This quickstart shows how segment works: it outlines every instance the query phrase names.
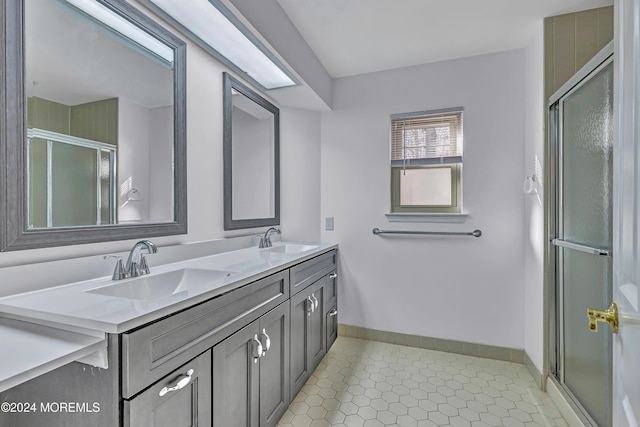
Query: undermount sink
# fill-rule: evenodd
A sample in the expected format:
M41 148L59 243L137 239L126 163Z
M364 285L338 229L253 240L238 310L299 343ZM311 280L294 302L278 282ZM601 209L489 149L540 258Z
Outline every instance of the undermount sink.
M143 276L135 278L122 280L109 285L96 288L85 291L85 292L121 298L140 300L153 300L162 298L177 294L199 286L206 285L237 273L236 272L221 270L213 270L190 268L186 268L150 276Z
M295 243L285 243L280 245L274 246L265 250L265 251L272 252L284 253L295 254L304 252L315 249L319 247L319 245L293 244Z

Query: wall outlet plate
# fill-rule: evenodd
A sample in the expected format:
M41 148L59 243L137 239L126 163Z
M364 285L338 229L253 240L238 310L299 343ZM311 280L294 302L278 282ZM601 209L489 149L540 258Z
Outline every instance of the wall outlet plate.
M334 217L326 217L325 220L325 230L334 230Z

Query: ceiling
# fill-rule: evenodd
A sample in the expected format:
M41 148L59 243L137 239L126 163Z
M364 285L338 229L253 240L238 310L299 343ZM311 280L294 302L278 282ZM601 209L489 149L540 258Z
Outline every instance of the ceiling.
M614 0L277 0L331 76L335 78L520 48L527 46L544 17L612 5Z
M112 98L123 98L141 106L152 108L173 105L173 70L138 49L123 37L115 37L95 22L83 17L62 3L45 0L31 0L25 3L25 19L26 31L25 44L26 92L28 97L35 96L70 106Z

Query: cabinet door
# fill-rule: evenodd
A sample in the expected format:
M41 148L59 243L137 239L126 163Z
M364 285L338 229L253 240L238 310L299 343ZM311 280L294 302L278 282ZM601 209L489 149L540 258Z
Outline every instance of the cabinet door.
M323 287L326 281L325 276L304 290L295 295L291 300L291 350L290 354L291 396L294 397L300 390L325 353L325 329L324 296Z
M255 321L216 345L213 349L213 427L259 427L259 390L258 321Z
M295 397L303 386L310 374L310 370L307 344L312 302L309 298L311 292L303 291L291 298L290 335L290 376L291 388L290 386L291 397Z
M133 399L123 401L124 427L176 427L211 426L211 351L209 350L165 377L156 384Z
M337 305L338 280L338 276L337 271L333 270L328 276L325 288L325 305L327 312Z
M289 317L290 305L287 301L260 318L259 337L263 344L263 355L260 359L260 427L274 427L287 409L290 400L289 359L289 336L290 328ZM266 345L269 340L269 346Z
M328 278L325 277L312 285L311 296L315 304L315 310L310 314L309 335L309 346L310 366L311 373L322 359L326 353L326 328L325 317L326 313L324 303L324 295Z
M328 351L337 338L338 323L337 310L337 306L332 306L329 310L326 316L326 350Z

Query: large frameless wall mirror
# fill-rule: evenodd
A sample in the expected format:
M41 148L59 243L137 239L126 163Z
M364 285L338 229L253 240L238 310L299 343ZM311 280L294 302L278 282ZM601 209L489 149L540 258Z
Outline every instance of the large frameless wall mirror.
M3 132L0 146L4 167L0 197L3 216L0 246L2 250L22 249L186 233L186 184L185 79L186 45L123 0L2 0L5 39L3 93Z
M280 220L279 189L279 109L250 88L227 73L224 73L224 139L223 143L224 159L224 226L225 230L278 225Z

